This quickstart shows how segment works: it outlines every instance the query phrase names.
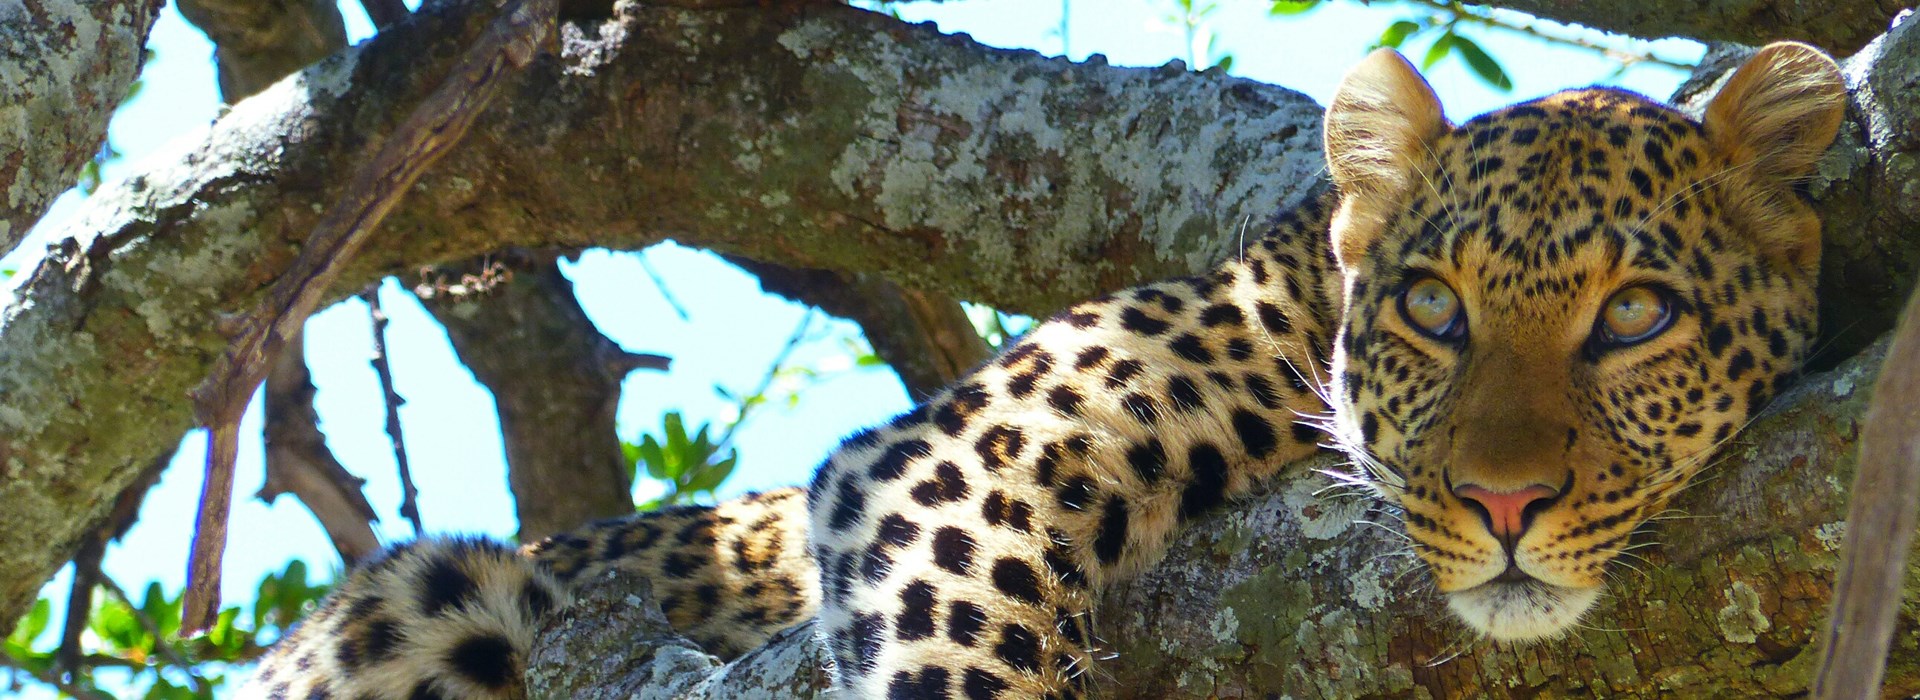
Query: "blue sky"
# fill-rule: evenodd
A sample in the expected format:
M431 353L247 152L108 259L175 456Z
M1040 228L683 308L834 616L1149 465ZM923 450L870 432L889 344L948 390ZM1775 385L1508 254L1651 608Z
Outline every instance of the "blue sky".
M583 305L603 331L631 351L661 353L676 359L669 373L639 372L625 382L619 417L623 438L657 426L664 411L681 410L692 424L730 419L733 405L712 390L716 383L739 393L752 389L805 312L802 307L760 293L752 278L708 254L668 243L644 253L689 315L682 321L641 269L635 254L590 252L567 268ZM391 322L389 341L398 390L408 400L401 412L424 520L432 531L510 535L515 529L492 399L457 362L443 334L408 294L389 281L381 291ZM831 378L806 388L796 405L759 411L737 437L742 463L721 495L802 482L842 435L907 408L906 395L892 374L883 370L845 371L856 327L820 316L793 361L829 371ZM1401 4L1334 2L1301 18L1269 19L1266 2L1224 0L1209 20L1215 50L1233 53L1232 74L1295 88L1324 104L1343 73L1388 24L1414 12ZM368 481L367 493L382 516L381 533L388 541L409 538L411 529L396 514L399 496L376 380L368 362L370 334L365 306L353 300L314 316L306 334L323 426L340 461ZM208 43L169 6L153 33L144 90L116 116L110 136L125 157L106 167L108 180L140 171L140 159L173 139L206 127L220 112ZM1605 82L1664 97L1683 76L1678 71L1644 64L1622 72L1612 60L1506 32L1465 30L1504 63L1516 86L1510 94L1496 91L1472 76L1457 58L1443 61L1428 74L1454 120L1561 88ZM339 566L326 538L304 509L288 497L270 506L250 497L261 483L257 409L242 432L256 437L243 443L225 579L228 602L247 600L261 576L297 556L323 573ZM108 551L105 569L131 590L156 580L171 591L180 587L200 482L201 437L189 436L128 538ZM1071 5L1067 36L1072 59L1100 52L1114 65L1156 66L1191 54L1182 31L1164 20L1176 4L1170 0L1078 1ZM931 21L990 45L1061 54L1061 3L1030 0L965 0L895 6L908 21ZM78 192L64 196L21 251L0 261L0 268L29 268L84 199ZM1667 41L1650 45L1662 57L1695 61L1702 49L1691 42ZM356 41L371 31L356 2L341 4ZM42 595L64 600L65 572ZM636 494L643 500L654 492L645 484ZM1599 34L1554 28L1592 38Z

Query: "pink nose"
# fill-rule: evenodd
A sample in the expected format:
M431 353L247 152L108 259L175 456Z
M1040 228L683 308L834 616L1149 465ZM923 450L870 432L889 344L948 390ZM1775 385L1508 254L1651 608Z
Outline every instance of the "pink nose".
M1556 489L1537 485L1510 492L1496 492L1476 485L1465 485L1454 488L1455 495L1480 507L1487 517L1489 529L1494 536L1510 547L1517 542L1529 524L1531 514L1528 508L1542 501L1554 498L1559 494Z

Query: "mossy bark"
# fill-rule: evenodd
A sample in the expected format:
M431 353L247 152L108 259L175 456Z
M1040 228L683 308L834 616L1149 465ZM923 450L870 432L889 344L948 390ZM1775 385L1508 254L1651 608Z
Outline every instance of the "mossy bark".
M1239 230L1311 194L1319 171L1317 107L1295 92L1211 73L1110 68L996 49L850 8L689 10L626 5L614 21L565 27L558 52L531 65L461 145L422 181L340 282L342 294L424 264L467 260L505 247L637 249L668 238L789 265L912 277L915 287L1031 313L1146 279L1186 274L1227 253ZM283 267L349 175L429 88L491 15L485 4L444 4L247 99L156 168L105 188L89 200L69 232L76 237L29 275L0 332L0 525L0 620L12 620L160 446L176 441L191 423L186 395L225 342L215 329L220 315L245 309Z

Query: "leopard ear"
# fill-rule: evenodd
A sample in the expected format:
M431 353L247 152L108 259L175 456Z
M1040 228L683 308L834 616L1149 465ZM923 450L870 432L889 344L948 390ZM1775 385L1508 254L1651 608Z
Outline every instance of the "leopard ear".
M1732 166L1751 165L1756 181L1771 186L1781 186L1808 175L1833 140L1846 108L1846 88L1838 67L1832 59L1810 45L1792 42L1777 42L1764 47L1737 70L1706 108L1704 125L1712 144Z
M1406 59L1394 50L1383 48L1375 51L1346 74L1325 114L1324 147L1331 176L1342 197L1341 224L1335 225L1335 247L1342 260L1351 262L1364 252L1367 241L1376 236L1395 200L1411 185L1429 157L1431 143L1449 129L1440 104L1431 88Z

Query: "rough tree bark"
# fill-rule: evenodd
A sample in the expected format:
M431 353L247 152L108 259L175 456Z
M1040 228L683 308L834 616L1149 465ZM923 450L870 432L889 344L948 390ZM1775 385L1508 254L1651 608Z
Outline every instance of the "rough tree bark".
M1248 81L1171 69L1125 70L997 50L848 8L818 6L791 12L634 8L618 23L567 29L562 56L536 63L392 216L382 246L365 251L341 282L344 295L381 276L508 247L643 247L665 237L804 266L913 275L918 285L1032 314L1135 281L1184 273L1226 253L1240 222L1297 202L1315 188L1318 107L1294 93ZM225 341L213 331L219 314L246 307L285 263L346 176L488 18L488 8L446 4L246 101L166 166L101 191L70 231L82 240L51 256L27 280L0 339L0 551L0 621L15 618L75 543L81 519L125 487L155 443L173 441L189 424L185 393Z
M82 167L98 153L104 140L108 121L143 66L145 39L164 2L157 0L107 0L96 2L53 0L46 2L12 3L0 8L0 146L0 256L15 248L57 195L73 186Z
M664 237L805 267L889 274L944 292L1034 314L1136 280L1191 271L1227 253L1243 218L1259 219L1308 195L1318 170L1316 107L1283 89L1178 68L1123 70L994 50L843 8L694 10L624 6L618 22L568 28L561 57L538 64L396 213L386 247L367 251L342 284L348 292L383 274L515 245L640 247ZM102 193L74 231L83 237L34 273L0 336L0 531L0 620L12 620L68 550L89 504L126 486L150 443L174 438L187 422L184 392L222 342L211 330L217 313L243 307L283 265L346 173L443 70L451 53L486 19L484 8L448 5L236 108L205 141L189 145L177 162ZM1829 210L1861 212L1851 227L1829 227L1828 271L1872 266L1887 287L1906 288L1919 242L1895 234L1915 228L1899 201L1899 162L1912 162L1916 91L1898 89L1920 71L1911 24L1851 65L1865 125L1842 138L1815 189ZM1720 608L1686 608L1676 616L1722 627L1774 659L1795 650L1767 630L1798 629L1791 615L1774 619L1759 582L1741 580ZM1278 648L1283 627L1235 613L1235 633L1202 641ZM1235 682L1219 656L1203 656L1181 677L1229 688ZM1841 274L1827 295L1844 312L1868 297ZM1788 577L1784 601L1819 596L1817 579ZM1705 655L1661 657L1682 671L1657 682L1678 684ZM1673 583L1699 588L1719 570L1704 564ZM1358 632L1315 617L1322 639ZM1786 426L1749 431L1754 441L1792 435ZM1338 649L1393 651L1383 642ZM1298 607L1274 615L1318 615Z

